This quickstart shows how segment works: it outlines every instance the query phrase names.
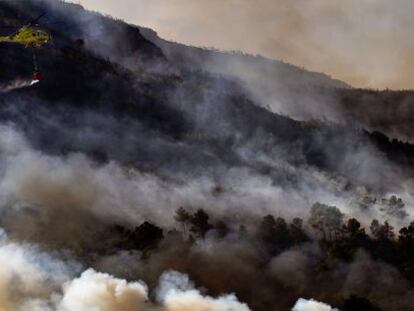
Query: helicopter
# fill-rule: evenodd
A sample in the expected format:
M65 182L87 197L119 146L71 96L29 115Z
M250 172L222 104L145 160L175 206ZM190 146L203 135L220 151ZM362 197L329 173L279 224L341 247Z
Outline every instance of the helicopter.
M51 40L51 35L46 31L38 27L36 23L46 14L43 13L26 25L25 25L20 28L14 33L8 36L0 36L0 43L14 43L22 45L26 48L30 47L35 48L40 48L44 44ZM36 57L33 51L33 68L34 66L33 79L35 81L39 81L43 79L43 75L39 72Z
M0 43L3 42L15 43L24 45L26 47L40 47L46 43L50 40L50 35L45 31L39 28L35 27L27 26L22 26L15 34L8 36L0 36Z

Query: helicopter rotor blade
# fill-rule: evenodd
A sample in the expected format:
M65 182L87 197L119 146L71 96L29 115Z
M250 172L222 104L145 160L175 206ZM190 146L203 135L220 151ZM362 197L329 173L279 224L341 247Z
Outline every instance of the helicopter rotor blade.
M11 35L9 32L9 34L7 34L12 36L18 33L20 27L14 26L0 26L0 30L5 30L4 33L6 30L10 32L12 31Z
M6 34L9 36L14 36L18 33L20 28L19 27L7 26L5 27L0 27L0 31L2 29L11 29L15 30L11 33Z
M41 23L40 26L45 26L56 25L63 24L63 22L59 21L55 21L57 22L51 22Z
M40 20L40 19L46 15L46 13L43 13L41 14L36 18L32 20L32 21L27 24L30 26L36 24L36 22Z

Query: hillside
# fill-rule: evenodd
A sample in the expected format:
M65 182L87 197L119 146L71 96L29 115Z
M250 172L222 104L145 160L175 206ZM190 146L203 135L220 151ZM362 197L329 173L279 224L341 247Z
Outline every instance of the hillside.
M89 120L82 120L84 110L110 117L111 121L115 117L140 128L139 132L154 135L162 135L163 139L185 141L190 145L201 145L218 158L225 154L231 159L236 160L233 149L261 131L283 143L301 146L296 157L304 160L303 164L316 164L329 167L329 156L325 146L319 146L314 137L322 135L327 139L332 136L355 136L357 140L364 139L364 133L330 125L301 123L270 112L256 105L239 83L216 74L212 75L201 68L180 68L183 62L167 61L163 51L140 35L139 29L92 13L104 34L107 28L106 37L123 38L124 45L114 44L110 50L96 48L104 43L99 38L75 29L88 29L88 23L82 27L75 27L76 21L89 20L82 16L89 14L78 5L68 4L55 4L50 14L62 23L50 29L54 39L54 44L35 51L41 69L47 75L45 80L31 88L19 89L5 94L1 97L3 117L16 122L30 121L31 128L29 134L34 135L32 143L43 142L50 148L60 149L54 144L66 144L76 148L86 148L94 150L106 159L110 159L115 155L108 155L106 151L68 141L74 137L63 137L54 142L44 138L50 132L59 133L63 125L78 127L90 127ZM23 47L3 44L1 62L5 69L0 76L1 81L12 81L14 77L28 77L32 67L31 52ZM18 13L22 3L10 7L6 5L3 13L5 25L21 24L45 9L40 1L33 1L25 4L24 8L30 4L32 12L31 16ZM320 74L304 73L302 79L292 79L298 86L280 86L290 92L306 81L313 81L316 90L320 85L314 81L322 78L325 88L331 85L343 85ZM42 119L52 112L51 120L63 118L58 122L43 124ZM292 66L275 63L292 71L294 75L300 76L300 70ZM125 156L121 145L116 148L119 157ZM22 104L11 110L17 96ZM349 146L337 146L343 155ZM135 65L129 67L132 55L136 55ZM153 154L150 150L140 150L140 153ZM216 154L219 147L228 151ZM74 19L65 19L66 15L74 16ZM84 40L82 45L76 44L79 39ZM74 29L68 33L61 30L68 29ZM42 132L34 134L40 128ZM20 16L14 19L10 16Z
M414 113L413 95L411 91L398 91L386 90L382 91L355 89L343 82L334 79L322 73L310 72L292 65L258 56L249 55L238 52L222 52L210 49L193 47L161 39L153 30L145 28L139 28L146 38L160 47L167 58L179 66L194 70L200 70L231 77L241 82L258 104L272 111L303 120L313 119L324 120L342 124L347 124L352 127L360 127L370 131L379 131L385 133L391 137L403 140L414 141L411 117Z
M193 47L165 40L159 37L153 30L145 28L139 28L146 38L160 47L168 59L181 67L192 70L200 70L233 78L240 82L258 104L274 112L280 113L302 119L321 118L321 109L326 113L322 116L331 120L335 114L335 109L333 100L328 100L333 89L347 89L351 87L343 82L332 78L325 74L316 72L311 72L284 62L265 58L259 55L254 56L237 52L222 52L210 49Z
M399 91L385 90L381 91L357 89L351 90L337 90L337 97L344 110L344 120L349 123L357 121L367 129L379 131L385 133L390 137L410 142L414 142L414 129L413 125L414 107L414 92L409 90L403 91Z
M413 198L411 190L414 167L414 145L387 137L393 130L391 117L382 123L376 123L383 115L363 111L365 102L402 103L405 97L354 89L321 73L309 72L288 64L248 55L216 52L168 42L158 38L152 31L83 9L80 5L51 0L4 1L0 2L0 27L23 25L43 12L52 23L41 26L53 36L54 41L34 50L11 44L0 45L0 248L0 260L4 268L4 284L0 282L0 296L5 297L4 310L78 311L83 310L133 311L150 310L239 311L290 310L295 305L311 303L310 297L347 311L366 310L406 310L412 305L413 279ZM45 78L32 86L33 52ZM398 120L400 113L393 109L389 108Z

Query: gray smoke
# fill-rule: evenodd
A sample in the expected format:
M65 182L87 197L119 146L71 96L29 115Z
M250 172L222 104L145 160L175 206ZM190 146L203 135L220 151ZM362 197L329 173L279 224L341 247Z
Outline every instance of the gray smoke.
M339 262L333 272L319 272L314 261L324 261L319 246L309 243L283 252L271 258L264 256L262 246L252 236L261 218L268 214L284 217L288 220L298 216L307 218L310 206L317 201L336 206L348 217L357 217L366 227L371 219L388 220L397 228L408 223L414 207L412 180L405 170L389 160L356 131L318 123L291 123L285 119L263 119L263 124L248 121L264 110L252 110L248 119L238 119L237 111L249 108L251 96L266 105L266 100L275 100L275 106L283 112L306 119L316 116L335 120L341 116L336 106L319 114L329 100L319 106L317 98L298 103L290 110L279 105L272 93L261 96L258 88L245 91L242 84L208 74L196 74L178 70L187 79L165 94L168 99L163 107L181 115L189 130L177 138L167 131L149 127L147 120L112 116L92 110L72 110L64 106L49 110L40 101L17 96L15 111L23 121L14 123L2 122L0 129L0 225L7 234L0 249L0 261L6 261L0 270L0 297L4 310L54 310L59 311L92 310L245 311L254 310L232 293L241 293L259 309L282 305L291 308L299 296L330 302L352 292L371 297L386 307L390 306L388 295L399 301L401 310L410 305L409 294L412 290L394 267L378 261L361 251L349 262ZM69 31L68 35L85 37L87 49L123 66L132 61L114 47L114 42L125 33L119 29L109 32L102 16L74 10L73 16L53 1L34 1L51 5L53 12L65 21L73 19L80 29ZM166 236L156 251L107 250L104 232L115 224L133 228L147 220L163 228ZM213 220L222 219L234 231L223 239L218 239L216 230L210 230L204 239L197 239L191 243L174 230L178 225L172 216L180 205L192 212L202 207ZM303 146L310 141L312 146L326 155L326 167L310 164ZM336 310L321 302L300 299L292 310ZM391 194L403 198L407 215L388 209ZM279 137L293 128L307 137L293 141ZM138 71L138 62L129 71L137 83L152 71ZM232 75L243 75L249 83L262 77L246 77L247 68L240 65ZM54 143L48 148L41 144L43 126ZM98 161L90 154L95 148L106 153L106 161ZM32 105L31 112L36 122L24 118L23 104ZM323 280L317 289L312 278L316 270ZM237 230L243 224L252 235L247 237ZM159 82L171 77L169 73L151 78ZM65 127L65 114L77 116ZM272 130L270 124L280 122L289 124ZM233 103L240 104L237 109L231 109ZM225 63L217 62L214 66L221 67ZM67 150L61 146L76 146Z
M274 59L279 59L308 68L313 71L324 72L358 87L409 89L413 87L413 78L410 69L413 62L411 32L413 25L410 13L414 4L408 0L401 0L396 3L385 0L374 1L368 0L359 1L351 0L333 4L330 0L295 1L283 0L261 0L254 3L248 0L236 1L219 1L199 2L176 0L169 1L161 0L152 1L144 0L123 0L122 5L96 0L81 0L80 3L91 9L100 11L156 30L163 38L192 45L214 47L230 51L239 50L254 54L265 55Z

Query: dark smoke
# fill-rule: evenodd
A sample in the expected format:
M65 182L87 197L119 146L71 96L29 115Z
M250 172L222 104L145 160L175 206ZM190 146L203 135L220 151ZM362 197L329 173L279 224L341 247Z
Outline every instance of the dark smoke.
M1 25L20 24L43 11L61 23L48 26L55 44L37 49L39 65L45 72L45 80L29 88L16 88L0 94L0 226L3 230L0 253L3 264L0 270L0 306L5 310L128 310L218 310L346 310L347 305L357 303L387 310L408 310L412 304L412 284L410 259L412 204L412 169L408 150L392 148L396 143L344 123L339 124L319 120L341 118L343 111L338 104L321 116L320 111L332 101L333 88L348 86L322 75L306 73L295 67L280 64L271 70L282 70L288 84L276 83L286 99L297 89L310 88L295 99L310 96L305 109L300 101L288 111L284 103L281 116L262 106L273 94L259 94L270 87L245 77L245 67L228 73L216 71L210 64L196 65L187 54L180 60L158 42L146 39L139 28L84 10L78 5L58 1L32 0L26 2L0 1ZM30 54L20 46L0 46L1 82L5 85L30 71ZM214 56L210 60L227 69L243 56ZM326 92L318 92L320 79Z

